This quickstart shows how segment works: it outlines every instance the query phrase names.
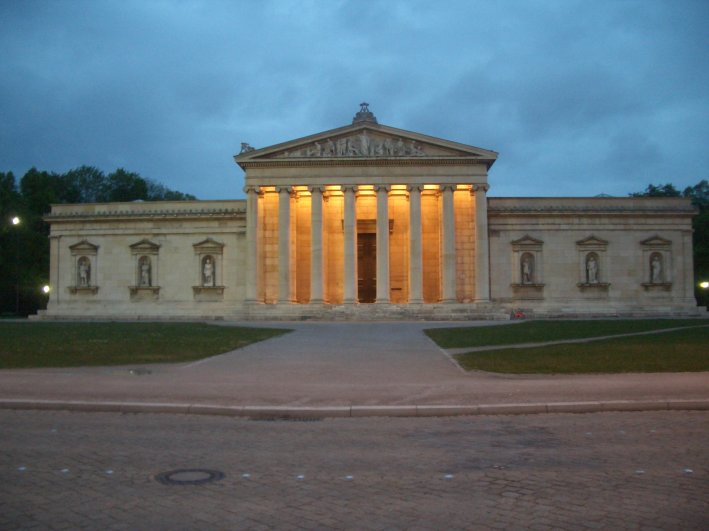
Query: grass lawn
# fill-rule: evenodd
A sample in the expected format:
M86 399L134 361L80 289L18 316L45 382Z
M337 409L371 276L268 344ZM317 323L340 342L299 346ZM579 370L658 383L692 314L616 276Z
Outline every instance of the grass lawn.
M454 357L465 370L478 370L503 373L530 374L615 373L638 372L664 372L709 371L709 325L652 335L600 340L589 343L565 344L533 348L505 349L461 354Z
M641 332L669 328L709 325L709 321L693 319L663 319L617 320L526 321L508 325L498 325L483 327L441 328L425 330L426 334L442 348L458 348L494 345L503 345L595 337L618 334Z
M0 322L0 368L63 367L187 362L218 354L289 332L282 329L219 326L197 323L88 323Z

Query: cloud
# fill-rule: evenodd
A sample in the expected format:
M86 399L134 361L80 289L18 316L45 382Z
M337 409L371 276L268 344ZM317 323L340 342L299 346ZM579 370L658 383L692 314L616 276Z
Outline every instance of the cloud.
M148 2L4 2L0 8L0 45L5 52L0 67L0 157L7 169L21 175L32 165L57 172L88 163L109 171L120 165L200 198L241 197L241 172L231 158L243 140L261 147L348 124L362 100L368 101L381 123L475 145L501 152L490 176L493 195L594 195L601 192L623 195L672 178L679 188L707 177L709 125L707 35L704 26L709 17L709 4L702 1L503 2L331 1L202 2L197 0Z

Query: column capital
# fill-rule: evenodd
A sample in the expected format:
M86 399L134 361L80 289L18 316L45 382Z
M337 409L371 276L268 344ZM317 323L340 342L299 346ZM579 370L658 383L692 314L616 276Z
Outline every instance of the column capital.
M322 194L325 192L325 187L321 185L308 185L308 190L311 194L316 191Z
M260 193L260 187L256 185L245 185L243 188L243 192L248 195L250 193L256 193L256 194Z
M374 189L376 192L385 191L388 193L391 189L391 186L389 185L374 185Z
M280 186L276 186L275 188L277 193L285 192L289 194L293 192L293 187L289 185L282 185Z
M457 187L457 185L453 184L443 184L439 185L440 192L444 192L448 190L453 191L455 191Z
M489 190L490 187L489 184L484 183L486 184L474 184L472 185L472 189L475 193L479 191L485 193Z
M409 184L411 185L407 185L407 191L410 192L415 191L422 192L424 188L424 185L418 184Z
M343 192L343 193L350 192L356 193L357 191L357 186L355 185L342 185L341 188Z

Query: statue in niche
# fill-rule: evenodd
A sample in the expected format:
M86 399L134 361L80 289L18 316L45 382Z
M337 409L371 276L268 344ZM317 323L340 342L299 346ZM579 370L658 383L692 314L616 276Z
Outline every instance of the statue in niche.
M595 284L599 282L598 277L598 264L595 254L589 254L586 263L587 283L591 284Z
M214 274L214 266L213 261L211 256L207 256L204 258L202 272L203 286L209 287L213 287L215 283Z
M522 256L521 269L522 284L534 284L534 269L533 258L530 254L526 253Z
M78 261L78 265L79 287L89 287L91 282L91 267L90 262L88 258L83 255Z
M651 271L651 283L658 284L663 282L662 260L659 254L653 254L651 261L650 267Z
M151 287L151 264L149 256L142 256L139 261L139 286L144 287Z

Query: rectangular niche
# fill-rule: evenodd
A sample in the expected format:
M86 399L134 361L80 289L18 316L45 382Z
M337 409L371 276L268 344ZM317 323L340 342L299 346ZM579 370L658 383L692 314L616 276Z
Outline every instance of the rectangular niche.
M543 290L544 286L543 279L543 242L528 235L511 242L512 248L512 281L511 285L514 298L524 300L544 299Z
M69 293L76 295L95 295L99 289L96 283L98 268L98 252L99 246L91 243L85 239L69 247L72 259L72 264L73 284L67 287Z
M160 289L158 280L159 278L159 253L160 245L153 242L147 239L143 239L131 245L130 244L134 273L134 284L128 287L132 301L146 301L158 299Z
M214 240L210 237L193 245L195 256L195 263L194 267L196 279L196 284L192 286L194 298L198 301L208 302L222 300L225 287L223 284L223 252L224 244Z
M608 242L593 235L576 242L578 257L578 265L579 279L577 286L581 292L593 298L603 298L607 295L610 284L608 281L608 263L607 252Z
M643 278L641 284L645 291L655 292L670 291L672 287L672 252L671 248L672 242L657 235L640 242L642 249L643 271Z

